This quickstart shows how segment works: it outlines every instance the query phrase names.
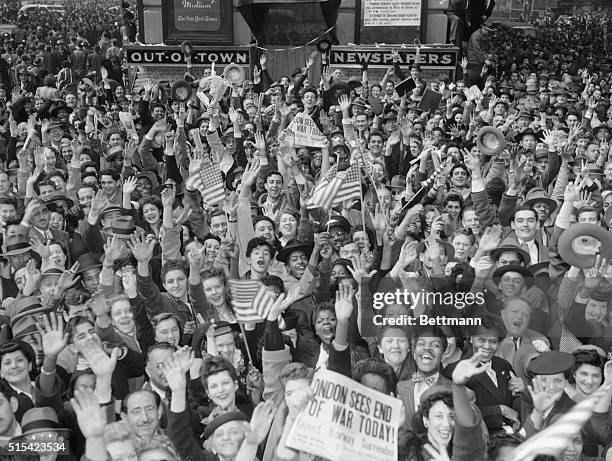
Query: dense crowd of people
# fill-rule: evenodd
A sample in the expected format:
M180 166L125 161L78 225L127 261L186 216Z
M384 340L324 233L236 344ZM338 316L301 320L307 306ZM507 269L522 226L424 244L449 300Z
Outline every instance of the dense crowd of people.
M0 457L81 458L92 460L290 460L315 458L290 447L287 441L294 421L313 399L312 381L315 371L329 369L403 403L397 440L399 460L511 460L514 448L551 425L576 405L603 391L588 422L555 455L563 461L611 460L612 322L610 317L612 194L612 75L606 47L610 16L582 13L558 25L551 20L540 23L534 37L478 22L468 40L455 79L425 77L418 65L402 67L396 55L382 82L372 81L364 64L361 78L347 78L341 69L323 69L320 81L313 80L314 55L290 76L271 75L265 53L254 64L252 81L226 82L211 69L197 76L188 68L185 84L193 90L184 100L155 80L133 87L124 68L122 44L134 40L133 16L127 3L113 13L109 1L71 3L65 16L32 16L0 39L0 229L2 240L0 271ZM247 308L258 314L248 322L238 304L240 280L266 287ZM13 450L36 442L63 445L65 452L20 453ZM400 292L424 295L390 302L384 295Z

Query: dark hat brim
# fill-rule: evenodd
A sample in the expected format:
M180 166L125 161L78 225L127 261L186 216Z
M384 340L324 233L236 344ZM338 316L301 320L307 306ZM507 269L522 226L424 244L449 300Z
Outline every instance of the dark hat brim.
M556 209L558 205L557 202L552 199L544 197L538 197L526 201L525 204L526 205L533 208L534 205L538 203L544 203L549 207L551 215Z
M277 260L287 264L289 258L292 253L298 251L303 251L309 259L313 249L313 246L309 244L305 243L292 243L290 242L278 252L277 256Z
M499 268L493 273L492 278L495 284L499 284L500 281L504 274L511 272L515 272L520 274L523 276L526 288L530 288L534 283L532 274L526 267L514 265L507 265Z
M491 253L491 257L495 260L497 260L501 254L501 253L506 252L515 252L521 256L525 264L525 265L529 265L530 261L530 256L528 252L517 246L511 245L506 245L495 248Z

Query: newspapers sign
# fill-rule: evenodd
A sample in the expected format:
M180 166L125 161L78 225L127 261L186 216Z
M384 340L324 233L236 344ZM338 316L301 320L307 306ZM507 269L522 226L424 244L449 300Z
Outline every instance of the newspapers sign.
M403 410L401 401L367 387L338 373L322 369L315 373L312 384L315 398L303 412L298 415L290 432L287 443L288 447L333 461L396 461L398 457L398 432Z
M421 16L421 0L363 0L363 27L377 27L420 26Z
M385 49L364 46L364 47L333 47L330 54L330 65L340 67L360 67L362 61L367 63L369 67L378 68L386 68L393 65L393 47L389 46ZM424 69L455 69L457 61L458 48L450 46L442 46L422 47L417 51L416 47L412 47L400 48L398 45L397 49L399 56L399 64L405 66L417 63Z

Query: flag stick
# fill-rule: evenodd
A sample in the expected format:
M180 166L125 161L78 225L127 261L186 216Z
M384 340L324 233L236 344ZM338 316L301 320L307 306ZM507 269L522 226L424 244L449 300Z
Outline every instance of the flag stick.
M244 326L242 323L238 322L246 348L248 358L251 365L251 366L255 366L252 358L251 355Z

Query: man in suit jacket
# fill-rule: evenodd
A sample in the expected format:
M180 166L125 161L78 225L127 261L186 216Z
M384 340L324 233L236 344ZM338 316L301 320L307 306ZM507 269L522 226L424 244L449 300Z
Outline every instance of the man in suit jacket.
M502 310L501 315L508 334L502 341L496 355L505 359L513 366L517 376L525 380L528 380L527 369L530 361L541 353L550 349L550 344L547 338L541 334L528 328L532 315L538 311L532 307L528 299L522 298L518 298L510 301Z
M504 228L504 236L500 245L513 245L522 249L528 253L530 257L530 263L533 264L549 261L548 249L542 242L541 231L538 227L538 217L537 212L531 207L526 205L522 205L516 209L510 222L510 227ZM500 214L502 207L500 203Z
M51 209L55 204L48 204L38 197L30 201L26 207L21 223L22 226L29 229L28 236L43 242L50 240L56 241L69 252L70 244L70 238L68 233L61 230L49 229ZM71 265L71 260L70 253L67 256L67 263Z
M406 412L404 424L400 427L400 438L412 429L412 420L420 400L421 395L428 389L434 386L451 386L452 381L444 376L440 372L442 353L446 349L447 341L446 337L442 331L435 327L419 327L415 332L412 342L413 357L417 368L411 379L399 382L397 386L398 396L402 401Z
M480 325L470 327L469 332L472 349L471 354L480 353L482 357L482 363L488 365L487 371L471 378L465 385L475 393L476 405L480 408L485 423L490 432L501 431L504 426L511 427L516 424L517 429L520 423L519 412L522 393L525 389L525 384L521 379L517 378L510 363L504 359L495 356L501 342L505 336L506 331L502 319L495 315L488 314L483 317ZM445 376L452 376L456 363L448 366L444 371Z

